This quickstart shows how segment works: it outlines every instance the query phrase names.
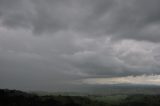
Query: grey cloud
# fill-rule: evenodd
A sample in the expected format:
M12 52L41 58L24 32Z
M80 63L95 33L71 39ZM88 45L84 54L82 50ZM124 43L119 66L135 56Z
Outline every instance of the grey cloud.
M41 0L32 0L24 1L26 0L17 1L19 0L14 0L11 2L2 0L1 2L2 6L0 10L1 16L2 24L8 27L12 27L12 28L16 27L20 27L29 28L33 30L33 32L40 34L46 32L56 32L60 30L65 30L77 28L75 30L87 26L88 25L84 23L88 23L89 25L87 29L91 27L90 22L89 20L93 20L94 19L98 16L99 18L99 15L103 15L113 3L113 0L99 0L101 1L93 0L66 0L68 1L62 0L56 0L52 1L48 0L45 1Z
M69 40L68 42L60 43L61 39L63 41L65 35L63 35L63 37L58 36L50 37L37 37L32 35L32 33L21 30L9 30L4 28L0 29L1 34L0 37L0 68L1 66L0 75L0 87L6 88L32 90L34 89L39 90L48 90L47 87L51 87L50 88L51 91L55 89L64 89L68 87L72 87L71 83L75 80L83 77L84 76L80 75L73 71L73 69L64 59L60 57L60 55L65 53L66 54L72 53L73 51L77 51L77 50L71 42L75 40ZM66 84L66 87L61 88L61 87ZM69 49L64 49L67 48Z
M29 1L21 0L14 0L11 2L7 0L1 0L0 17L3 25L14 28L15 27L22 27L31 29L34 32L38 34L52 32L50 33L54 33L63 30L74 30L80 32L82 32L87 35L91 37L98 36L96 37L105 36L110 36L116 39L127 39L146 40L155 42L159 42L159 32L158 30L160 25L158 24L160 19L159 12L160 9L159 6L160 3L159 0L143 0L139 1L135 0L52 0L54 1L48 0L45 1L41 0L27 0Z
M159 8L160 0L84 0L0 0L0 79L0 86L12 88L17 87L24 89L27 85L31 89L38 89L38 87L47 90L47 86L54 89L54 88L58 89L65 86L71 87L75 86L76 80L80 80L85 78L104 77L110 77L139 75L148 74L146 75L156 74L160 74L159 70L160 66L159 56L160 40L159 34L160 34L159 14L160 6ZM45 35L43 36L34 36L36 35ZM37 83L37 88L35 85Z
M158 5L160 3L158 0L148 1L150 0L144 1L129 0L131 1L129 2L128 0L128 5L123 5L126 3L122 3L122 7L121 5L119 10L117 10L117 14L113 14L113 19L115 16L115 20L111 21L115 24L113 24L111 24L111 30L112 28L113 30L113 32L120 33L122 33L118 35L117 33L116 35L123 38L129 38L139 40L157 41L159 41L159 37L157 33L160 33L156 29L156 26L158 28L160 26L156 23L159 23L159 19L160 19L159 15L159 11L160 9ZM147 29L149 28L147 27L153 27L151 28ZM115 29L117 29L118 30L114 30ZM149 32L151 31L152 33ZM114 28L112 26L113 25Z
M72 55L66 55L65 58L66 58L76 67L80 69L82 70L80 71L90 75L90 77L109 77L134 75L138 75L149 74L147 75L154 74L160 74L159 70L160 64L154 57L155 52L152 52L154 46L155 47L156 45L157 44L153 44L142 42L144 43L133 41L122 41L122 45L120 42L115 44L111 43L107 44L109 45L104 47L106 48L101 49L94 51L85 51L76 53ZM154 48L157 50L159 48ZM102 45L104 45L103 42ZM132 48L129 47L132 46ZM115 45L117 46L112 46Z
M123 40L118 42L114 42L110 39L104 39L80 37L78 33L72 32L64 32L58 33L53 36L33 36L29 30L29 32L22 30L12 30L4 28L0 28L1 35L0 36L0 62L1 66L0 75L0 86L10 88L22 89L49 90L54 90L67 89L67 88L71 90L78 85L77 80L82 80L88 78L104 78L122 76L134 75L153 74L160 74L159 72L160 62L154 58L159 55L159 50L160 44L156 43L152 43L132 40ZM86 85L81 84L81 87Z
M34 90L48 90L53 91L56 89L62 89L64 90L68 88L74 80L81 79L81 76L78 75L73 73L70 74L70 71L67 71L70 69L64 61L63 61L59 58L55 57L55 56L49 59L46 56L42 55L42 56L37 54L29 53L14 52L10 52L3 50L3 53L1 50L0 55L0 65L1 69L0 73L0 87L14 89ZM66 85L66 86L63 85L67 84ZM60 87L64 86L63 87L63 88Z
M160 2L157 0L150 1L150 0L141 1L133 0L116 0L113 5L108 9L100 15L97 13L96 12L91 15L91 16L94 15L98 17L94 18L94 16L92 21L92 18L90 18L85 23L87 24L84 24L83 28L86 29L86 33L88 31L95 33L95 36L101 37L99 36L111 36L116 39L127 39L146 40L155 42L159 42L159 34L158 36L159 31L156 29L159 29L159 11L160 9L158 5L160 4ZM101 8L101 5L98 7ZM93 36L93 35L94 34L90 35Z

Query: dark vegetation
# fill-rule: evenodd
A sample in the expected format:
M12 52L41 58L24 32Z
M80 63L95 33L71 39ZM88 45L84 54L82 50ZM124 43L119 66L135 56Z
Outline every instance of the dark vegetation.
M104 106L104 104L97 101L94 101L86 97L76 96L48 96L50 95L46 96L39 96L35 94L32 94L19 91L15 90L0 90L0 106Z
M52 95L40 96L37 95L32 93L28 93L20 91L14 90L0 89L0 106L160 106L160 95L127 95L129 96L123 95L105 96L67 96L55 95L57 96Z

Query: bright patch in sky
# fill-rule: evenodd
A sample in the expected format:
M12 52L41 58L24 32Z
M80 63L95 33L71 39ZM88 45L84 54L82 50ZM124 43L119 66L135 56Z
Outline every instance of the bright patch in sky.
M122 77L106 78L89 78L82 81L83 83L90 84L140 84L144 85L142 84L147 85L160 85L160 75L144 75L140 76L130 76Z

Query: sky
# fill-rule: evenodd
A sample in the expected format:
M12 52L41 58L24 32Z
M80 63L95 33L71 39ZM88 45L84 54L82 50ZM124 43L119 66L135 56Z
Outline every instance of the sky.
M72 89L77 86L79 87L92 85L123 84L147 84L160 85L160 8L160 0L0 0L0 88L20 89L31 90L49 90Z

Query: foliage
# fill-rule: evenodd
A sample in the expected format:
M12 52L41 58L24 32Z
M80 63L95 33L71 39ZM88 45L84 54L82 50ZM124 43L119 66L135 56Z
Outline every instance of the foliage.
M0 106L104 106L104 104L96 101L90 100L90 99L86 97L76 96L38 96L34 94L31 94L15 90L0 90Z

